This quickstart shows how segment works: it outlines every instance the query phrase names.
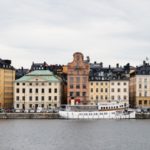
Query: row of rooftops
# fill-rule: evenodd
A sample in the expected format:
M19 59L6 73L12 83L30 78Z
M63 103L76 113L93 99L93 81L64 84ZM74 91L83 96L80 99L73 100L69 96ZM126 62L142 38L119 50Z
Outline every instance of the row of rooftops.
M15 68L12 66L11 65L11 60L7 60L3 59L5 60L1 59L0 60L0 68L13 69Z
M116 67L112 67L109 65L108 67L104 67L102 62L98 63L97 62L91 63L89 57L87 57L87 59L88 60L84 61L90 65L89 80L93 81L106 80L128 80L129 78L129 74L134 75L150 75L150 64L144 60L142 65L134 67L129 65L129 63L122 67L123 66L119 66L119 64L116 64ZM19 69L16 69L16 79L18 79L28 73L35 70L49 70L55 74L60 75L60 76L64 82L65 81L67 80L67 73L64 73L63 70L64 65L48 65L46 62L42 63L35 63L33 62L30 69L24 69L23 67ZM15 68L12 66L11 65L11 60L4 60L0 59L0 68L13 69Z

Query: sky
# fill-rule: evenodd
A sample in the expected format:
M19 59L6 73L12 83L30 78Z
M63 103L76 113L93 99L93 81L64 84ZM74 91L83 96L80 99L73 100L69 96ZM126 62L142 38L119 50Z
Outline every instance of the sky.
M129 63L134 66L142 64L143 60L147 57L150 58L150 0L0 0L0 58L5 59L11 59L13 67L19 68L23 66L25 68L30 68L32 62L39 63L46 61L49 64L62 64L66 65L67 63L72 61L74 52L82 52L85 58L89 55L91 62L103 62L105 66L111 65L114 66L118 63L122 65Z

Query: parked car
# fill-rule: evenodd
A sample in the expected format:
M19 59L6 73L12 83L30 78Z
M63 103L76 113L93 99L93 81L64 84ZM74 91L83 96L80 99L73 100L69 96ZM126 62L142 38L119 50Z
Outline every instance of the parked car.
M142 112L140 108L137 108L136 111L137 113L141 113Z
M4 109L0 108L0 113L3 113L4 111Z
M42 107L37 107L37 108L36 112L39 113L41 113L43 109Z

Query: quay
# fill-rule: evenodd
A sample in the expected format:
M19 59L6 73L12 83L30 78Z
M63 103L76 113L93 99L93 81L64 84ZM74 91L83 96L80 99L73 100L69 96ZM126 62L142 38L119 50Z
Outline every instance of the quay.
M58 113L0 113L0 119L59 119L60 118Z
M0 119L62 119L59 115L59 113L0 113ZM150 119L150 113L136 113L136 118L134 119Z

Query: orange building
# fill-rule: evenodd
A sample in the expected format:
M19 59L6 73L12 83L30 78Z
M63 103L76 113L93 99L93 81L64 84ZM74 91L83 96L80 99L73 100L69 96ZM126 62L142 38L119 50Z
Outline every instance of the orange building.
M89 76L90 66L88 62L84 61L84 57L82 53L78 52L77 52L73 54L74 59L73 60L71 63L68 63L68 71L67 82L68 80L67 89L67 101L69 105L70 103L74 105L75 104L87 104L89 100L89 82L88 84Z

